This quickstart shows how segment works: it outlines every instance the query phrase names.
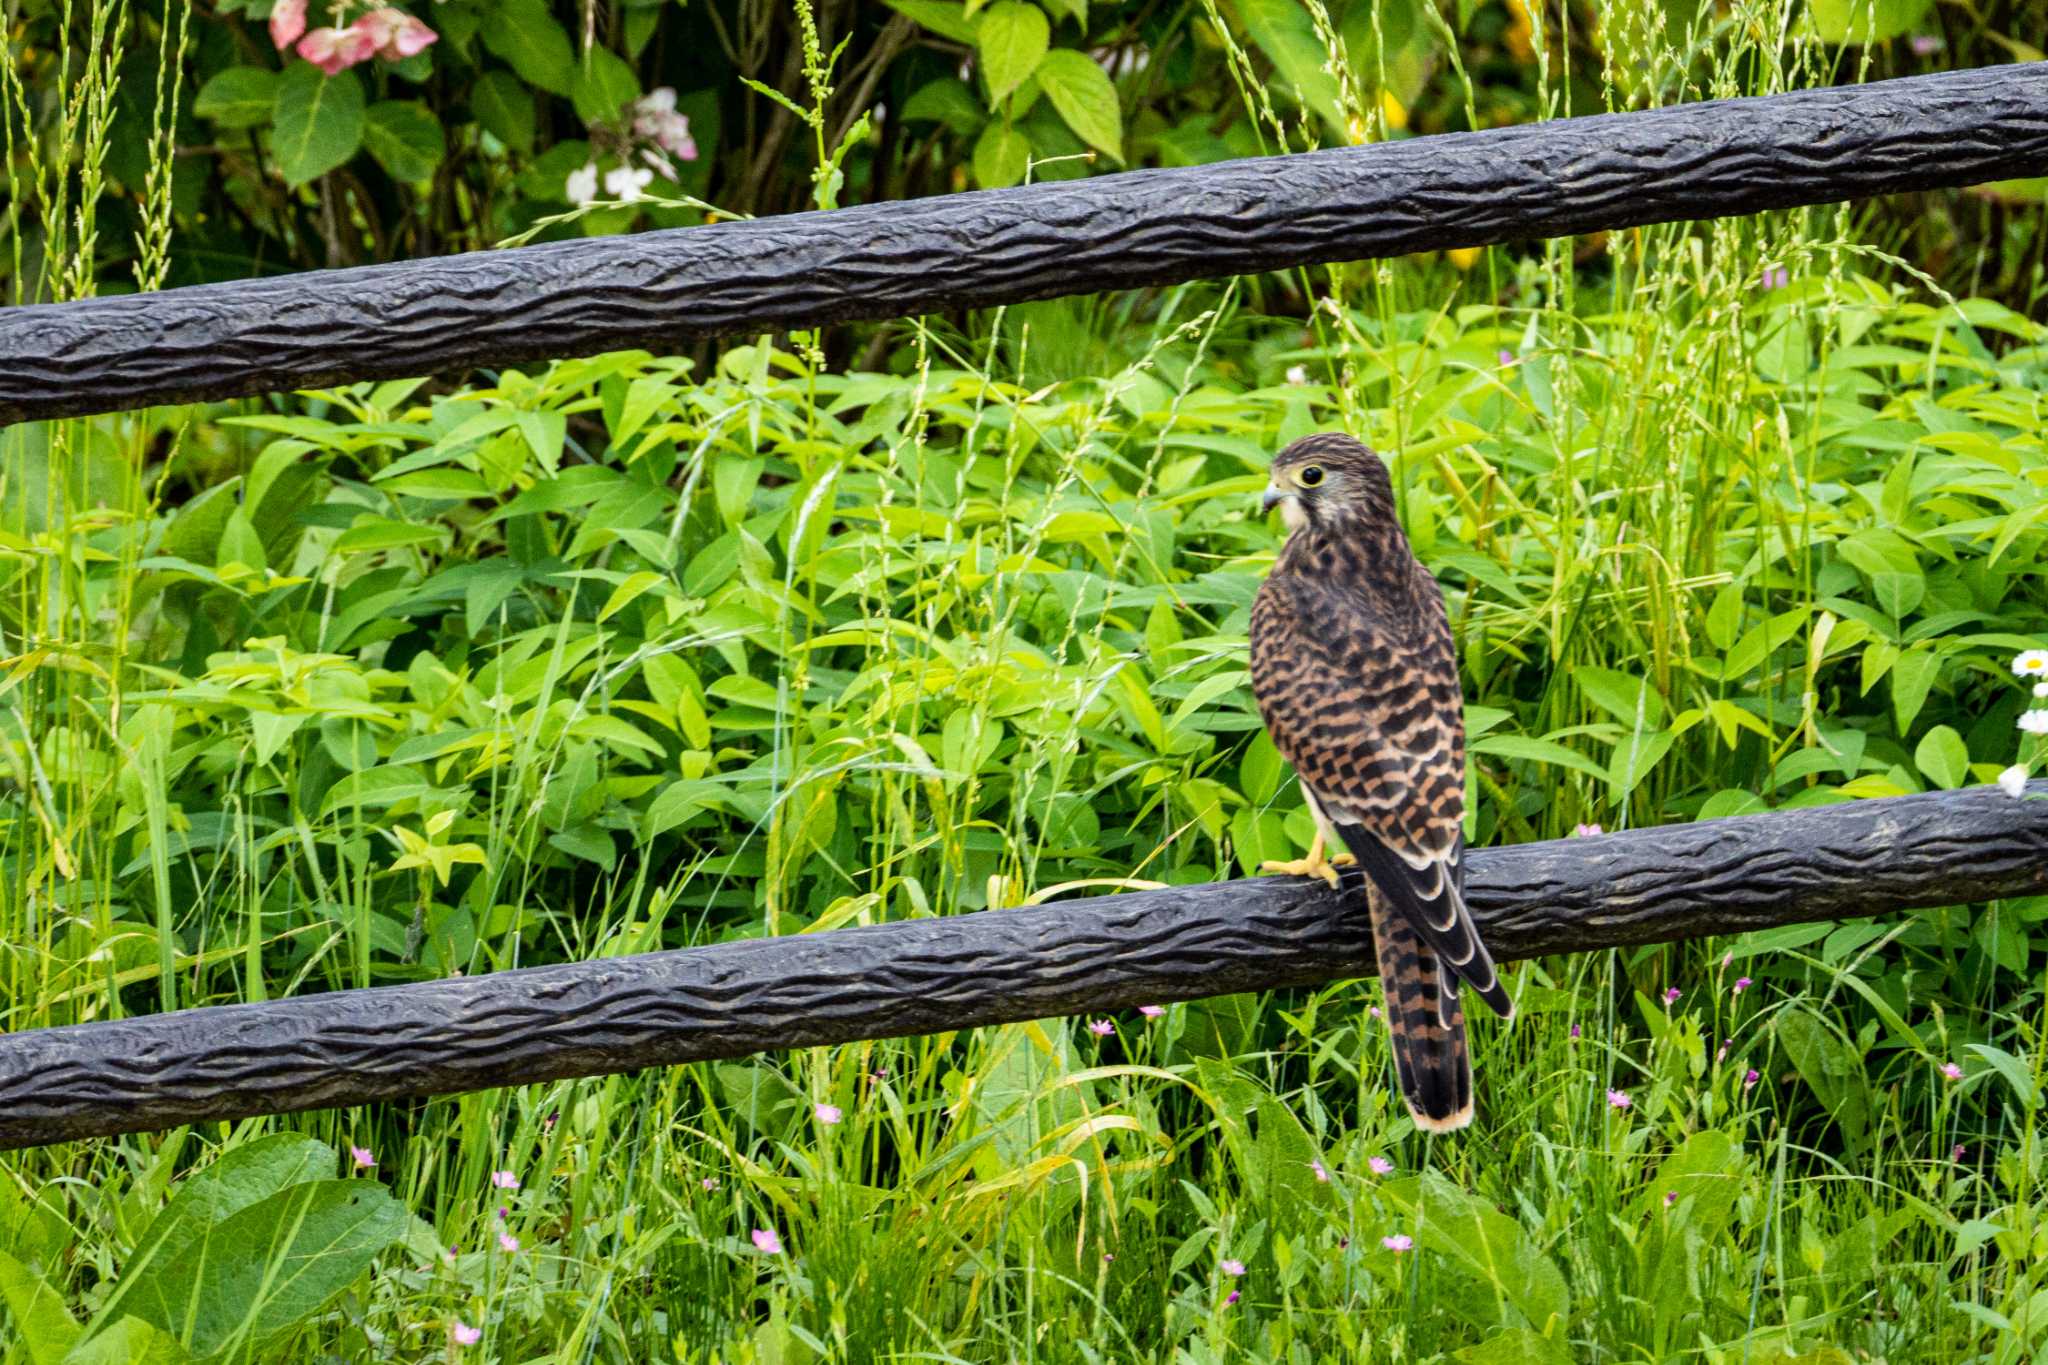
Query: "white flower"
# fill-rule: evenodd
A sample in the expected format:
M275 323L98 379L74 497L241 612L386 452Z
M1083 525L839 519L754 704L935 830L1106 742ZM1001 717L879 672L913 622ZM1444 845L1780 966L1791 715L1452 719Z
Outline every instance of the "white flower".
M1308 384L1308 374L1305 365L1294 365L1287 370L1285 376L1287 384L1299 386Z
M607 173L604 178L604 186L609 196L623 203L632 203L642 198L644 190L653 180L653 172L648 169L636 169L629 167L620 167Z
M596 196L598 181L598 170L594 163L587 163L584 167L569 174L565 184L565 196L570 203L579 207L592 201Z
M2033 695L2037 698L2048 699L2048 682L2036 683L2033 689Z
M2048 650L2038 649L2030 649L2015 656L2011 665L2013 672L2019 677L2048 678Z
M2015 798L2023 797L2028 776L2027 768L2022 765L2013 765L2001 772L1997 779L1997 784L2006 795Z
M2036 735L2048 735L2048 708L2035 708L2024 712L2018 719L2018 728L2028 733Z
M665 113L675 110L677 95L673 87L664 86L655 89L637 101L635 107L636 113Z

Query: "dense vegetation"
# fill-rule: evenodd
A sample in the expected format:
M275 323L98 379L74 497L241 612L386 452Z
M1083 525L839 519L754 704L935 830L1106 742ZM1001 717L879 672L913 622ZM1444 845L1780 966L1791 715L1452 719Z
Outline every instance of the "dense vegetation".
M1051 304L668 358L627 353L445 383L409 382L0 431L0 1022L7 1030L1241 875L1307 844L1308 819L1247 692L1245 614L1277 541L1256 503L1272 451L1308 430L1345 428L1390 454L1410 536L1446 587L1465 672L1473 842L1509 842L1978 783L2031 759L2029 651L2048 644L2048 327L2041 322L2041 225L1953 195L1929 210L1824 211ZM2043 897L1515 967L1516 1021L1478 1026L1480 1124L1467 1138L1425 1143L1397 1103L1371 981L379 1108L61 1146L0 1159L0 1361L357 1360L2030 1360L2048 1339L2041 1148ZM1047 11L1059 51L1140 50L1118 73L1117 157L1158 161L1169 116L1272 148L1315 135L1317 71L1343 109L1471 122L1885 72L1913 33L1987 43L2000 14L1888 1L1810 11L1734 5L1664 23L1662 5L1545 14L1486 6ZM183 112L141 164L47 214L59 137L123 124L64 119L49 64L89 15L31 8L14 46L10 204L18 298L111 288L131 241L152 285L228 231L235 276L271 229L207 197L259 191L293 243L323 214L402 256L533 224L503 193L566 142L500 137L476 92L482 83L566 118L508 35L565 11L449 0L433 47L343 75L406 82L443 131L433 210L373 184L379 141L283 188L232 158L275 152L283 97L194 159L167 156L202 92L270 40L235 4L192 10ZM1037 48L1017 0L980 7L971 82L930 4L880 26L850 5L814 16L849 66L900 76L943 49L953 115L890 163L871 144L839 161L861 198L992 178L992 116L1047 155L1061 102L999 89ZM645 93L713 50L689 30L753 11L587 8L606 45L565 47ZM798 43L781 85L815 159L763 143L758 208L832 201L849 91L823 101ZM1275 26L1350 50L1428 51L1412 91L1355 59L1339 81ZM151 111L156 71L133 38L102 73ZM703 172L747 146L685 98ZM140 235L58 230L96 193ZM665 221L628 205L543 230L580 231ZM1657 79L1603 87L1569 53ZM911 20L946 39L875 56ZM178 169L213 166L183 207Z

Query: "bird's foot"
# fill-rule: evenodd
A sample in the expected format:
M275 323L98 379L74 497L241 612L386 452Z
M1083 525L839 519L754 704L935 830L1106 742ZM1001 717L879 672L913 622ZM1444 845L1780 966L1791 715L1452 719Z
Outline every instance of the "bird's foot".
M1355 865L1355 858L1348 852L1339 854L1334 858L1324 858L1320 839L1311 849L1308 857L1289 861L1265 861L1259 866L1262 872L1299 876L1321 877L1333 890L1340 886L1339 866Z

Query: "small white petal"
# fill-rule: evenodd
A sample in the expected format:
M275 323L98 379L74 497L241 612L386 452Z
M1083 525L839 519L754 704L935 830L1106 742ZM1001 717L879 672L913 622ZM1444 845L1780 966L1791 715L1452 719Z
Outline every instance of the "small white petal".
M1997 784L2006 795L2016 798L2023 796L2028 776L2027 769L2022 765L2013 765L2002 771L1997 780Z

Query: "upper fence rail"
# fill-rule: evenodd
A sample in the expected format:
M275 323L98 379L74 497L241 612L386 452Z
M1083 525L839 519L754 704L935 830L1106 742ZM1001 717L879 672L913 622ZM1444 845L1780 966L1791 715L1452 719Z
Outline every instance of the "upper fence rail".
M2048 62L2029 63L1345 148L652 232L0 311L0 424L445 372L845 321L889 318L1304 265L1702 219L2048 173Z

